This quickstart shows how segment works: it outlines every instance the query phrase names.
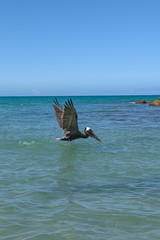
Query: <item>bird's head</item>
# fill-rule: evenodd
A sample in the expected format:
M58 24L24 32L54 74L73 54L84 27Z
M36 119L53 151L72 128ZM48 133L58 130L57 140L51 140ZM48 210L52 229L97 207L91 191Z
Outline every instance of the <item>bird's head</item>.
M95 134L92 130L91 128L87 127L85 127L84 130L85 134L96 139L97 140L101 142L101 141Z

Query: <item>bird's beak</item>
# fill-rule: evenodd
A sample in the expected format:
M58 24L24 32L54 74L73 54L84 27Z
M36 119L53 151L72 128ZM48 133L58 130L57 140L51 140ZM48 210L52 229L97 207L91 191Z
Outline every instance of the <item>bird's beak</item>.
M93 131L89 131L91 132L87 132L90 137L92 137L97 140L101 142L101 141L96 135Z

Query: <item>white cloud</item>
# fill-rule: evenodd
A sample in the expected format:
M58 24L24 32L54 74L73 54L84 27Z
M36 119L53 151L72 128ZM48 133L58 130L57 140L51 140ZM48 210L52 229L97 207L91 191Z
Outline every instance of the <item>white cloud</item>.
M32 93L35 95L39 95L40 93L41 92L37 89L32 89Z

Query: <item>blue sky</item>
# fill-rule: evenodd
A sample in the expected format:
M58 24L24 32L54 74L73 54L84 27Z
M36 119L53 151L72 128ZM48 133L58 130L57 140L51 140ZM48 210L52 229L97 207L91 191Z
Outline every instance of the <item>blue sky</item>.
M45 95L99 95L132 94L160 94L160 0L59 0L0 0L0 96Z

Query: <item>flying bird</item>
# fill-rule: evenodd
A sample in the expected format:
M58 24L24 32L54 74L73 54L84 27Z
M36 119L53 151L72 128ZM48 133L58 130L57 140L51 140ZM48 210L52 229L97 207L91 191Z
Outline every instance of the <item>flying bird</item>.
M65 102L64 109L61 107L57 99L54 99L53 101L54 103L53 108L54 106L55 114L59 127L63 129L65 136L61 138L56 138L56 140L62 140L69 141L69 142L76 139L82 138L86 139L84 138L92 137L101 142L101 141L95 134L91 129L90 127L85 127L84 129L84 133L80 132L78 128L78 117L71 98L70 100L69 100Z

